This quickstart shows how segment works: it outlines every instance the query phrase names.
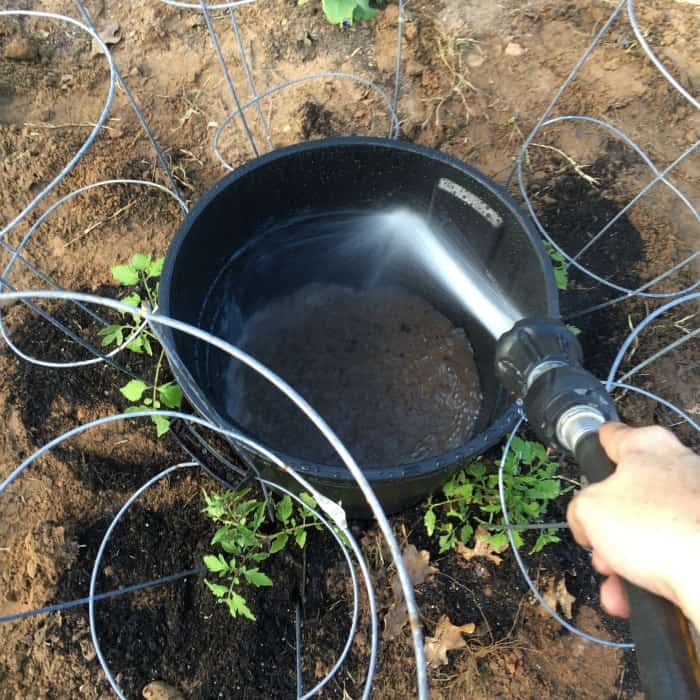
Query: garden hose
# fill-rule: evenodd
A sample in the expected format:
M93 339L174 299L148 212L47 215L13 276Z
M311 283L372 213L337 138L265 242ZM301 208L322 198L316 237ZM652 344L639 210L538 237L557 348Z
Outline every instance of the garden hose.
M496 348L496 373L505 388L522 399L526 417L540 440L550 446L567 451L574 456L587 480L592 483L602 481L614 472L614 466L600 443L598 431L603 422L618 419L614 403L602 384L582 366L583 354L579 342L564 324L550 319L529 318L518 322L498 340ZM641 680L648 700L697 700L700 696L700 665L691 636L689 623L678 607L656 595L626 581L630 612L630 627L635 647Z

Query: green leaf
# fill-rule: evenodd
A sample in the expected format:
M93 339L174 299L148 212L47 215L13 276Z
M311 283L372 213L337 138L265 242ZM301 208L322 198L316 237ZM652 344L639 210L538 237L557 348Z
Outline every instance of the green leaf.
M203 561L208 570L213 573L220 573L228 571L229 567L224 558L223 555L204 555Z
M441 535L438 542L439 544L439 552L444 553L454 548L456 544L456 537L453 532L449 532Z
M139 279L138 275L138 271L129 265L118 265L111 268L111 271L113 276L117 282L124 286L129 286L137 284Z
M274 538L272 542L269 550L270 554L274 554L284 549L287 544L289 537L286 533L280 533Z
M127 407L124 412L125 413L133 413L142 411L147 410L149 410L147 406L141 405L135 406L131 406Z
M284 495L280 502L276 505L276 512L278 517L282 523L287 523L292 515L293 508L293 504L291 499L289 495Z
M576 326L572 324L566 324L566 328L574 335L578 335L582 332L581 329Z
M139 308L141 303L141 297L137 292L133 292L123 297L121 300L122 303ZM121 313L127 313L126 311Z
M303 492L299 494L300 499L308 506L313 509L317 508L317 502L308 492Z
M355 8L353 17L355 21L360 21L371 20L378 14L378 10L370 7L369 0L356 0L357 4Z
M534 546L530 551L530 554L539 553L547 544L559 542L562 540L556 535L554 530L545 530L540 533Z
M295 532L295 539L298 546L303 549L306 542L307 536L307 529L297 529Z
M180 408L183 396L181 388L174 382L168 382L168 383L158 386L157 391L163 404L167 407L175 409Z
M105 347L113 343L120 345L124 342L123 331L123 327L119 325L110 325L98 331L98 336L102 338L101 345Z
M205 579L204 581L207 586L211 591L217 598L221 598L225 596L228 591L228 587L223 585L212 583Z
M324 13L330 23L339 25L350 24L354 21L367 20L374 18L378 12L376 9L370 7L369 0L322 0L322 5Z
M143 340L144 336L140 334L133 339L127 346L127 349L140 355L143 351Z
M169 426L170 422L168 417L161 415L152 415L151 418L156 427L157 437L159 438L169 431Z
M243 574L249 584L259 587L265 587L272 586L273 584L272 580L264 573L257 568L243 570Z
M140 400L144 392L148 389L148 385L144 381L132 379L124 386L119 389L120 393L130 401L135 402Z
M428 536L432 537L434 533L435 529L436 521L436 516L434 510L430 509L425 513L424 519L424 523Z
M151 263L151 255L142 253L137 253L132 256L130 265L134 269L138 271L144 271L148 268Z
M160 276L162 272L164 261L164 257L160 257L155 260L148 266L146 270L146 274L147 278L152 278Z
M252 559L257 562L260 562L265 560L269 558L270 554L266 552L258 552L251 555L251 559Z
M235 618L239 614L255 622L256 618L247 606L245 599L241 596L233 591L232 590L230 599L226 599L226 603L229 609L230 614Z
M477 478L481 478L485 475L486 471L486 467L483 463L479 461L475 461L467 467L467 472L473 476Z
M459 539L464 545L468 544L472 537L474 530L472 526L467 524L460 528L459 535Z
M489 542L493 550L497 551L503 547L508 544L508 539L507 535L505 531L499 532L488 535L485 539L488 543ZM518 535L518 530L514 531L514 535Z

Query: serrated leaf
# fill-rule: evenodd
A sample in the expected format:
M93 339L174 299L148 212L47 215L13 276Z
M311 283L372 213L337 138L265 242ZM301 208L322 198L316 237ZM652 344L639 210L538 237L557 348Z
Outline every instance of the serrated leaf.
M299 496L302 501L308 506L314 510L317 506L317 502L310 494L306 492L302 492Z
M272 580L264 573L257 568L243 570L243 574L249 584L259 587L268 587L273 585Z
M229 611L234 618L239 614L253 621L257 620L248 607L244 598L238 594L232 591L230 598L226 600Z
M144 381L132 379L124 386L119 389L120 393L130 401L135 402L141 400L143 393L148 389L148 385Z
M169 431L170 422L168 417L161 415L152 415L151 418L156 427L157 437L159 438Z
M560 542L561 540L554 532L553 530L543 530L539 535L533 548L530 550L530 554L534 554L540 552L547 544Z
M138 335L127 345L127 349L135 353L140 354L143 352L143 335Z
M138 275L138 271L129 265L118 265L111 268L112 275L117 282L124 286L129 286L137 284L139 279Z
M467 544L470 540L474 532L473 526L467 524L460 528L459 534L459 538L462 543Z
M287 544L289 537L286 533L280 533L273 539L270 548L270 554L274 554L284 549Z
M217 598L221 598L228 593L228 587L223 585L212 583L205 579L204 581L207 586L211 591Z
M121 299L122 303L139 308L141 303L141 296L136 292L127 295ZM127 313L126 311L121 313Z
M123 343L124 339L122 326L116 325L111 325L99 330L97 335L102 338L101 345L105 347L113 343L120 345Z
M164 257L160 257L153 261L147 268L146 273L147 278L151 278L158 277L161 275L164 263Z
M424 523L428 536L433 536L435 530L436 520L436 516L434 510L430 509L431 510L426 511L424 518Z
M138 271L144 271L150 266L152 258L151 254L137 253L132 256L131 263L130 262L131 267Z
M158 386L157 389L161 401L166 407L175 409L180 408L183 396L182 391L178 384L174 382L168 382L168 383Z
M216 555L206 555L203 557L203 561L208 570L213 573L219 573L223 572L228 571L228 565L222 555L214 556Z
M293 508L293 504L290 496L285 494L281 500L276 507L276 512L277 516L282 523L287 523L292 515Z
M303 549L307 539L307 529L299 529L295 531L295 540L298 546Z

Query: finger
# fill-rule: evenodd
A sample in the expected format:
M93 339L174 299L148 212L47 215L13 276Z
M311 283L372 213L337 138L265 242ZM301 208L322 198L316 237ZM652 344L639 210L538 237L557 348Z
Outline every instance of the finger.
M629 606L623 580L618 576L613 574L601 584L600 591L601 606L610 614L619 617L629 618Z
M622 423L616 422L607 422L600 427L599 436L601 444L612 461L617 464L622 460L625 438L635 431L634 429Z
M581 518L580 507L584 495L580 494L572 499L568 504L566 516L573 536L577 543L586 548L591 548L591 544Z
M603 559L598 551L594 549L592 553L592 557L591 559L593 567L600 573L604 575L609 576L615 574L614 569L609 565L605 559Z

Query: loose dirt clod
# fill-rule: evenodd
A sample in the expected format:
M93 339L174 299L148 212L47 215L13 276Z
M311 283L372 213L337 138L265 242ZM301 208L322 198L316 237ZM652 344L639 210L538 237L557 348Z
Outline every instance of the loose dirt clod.
M184 695L176 688L162 681L153 681L143 688L142 695L147 700L185 700Z
M4 52L4 58L8 60L14 61L35 62L39 60L39 53L37 44L29 38L24 36L17 36L11 40L7 45Z

